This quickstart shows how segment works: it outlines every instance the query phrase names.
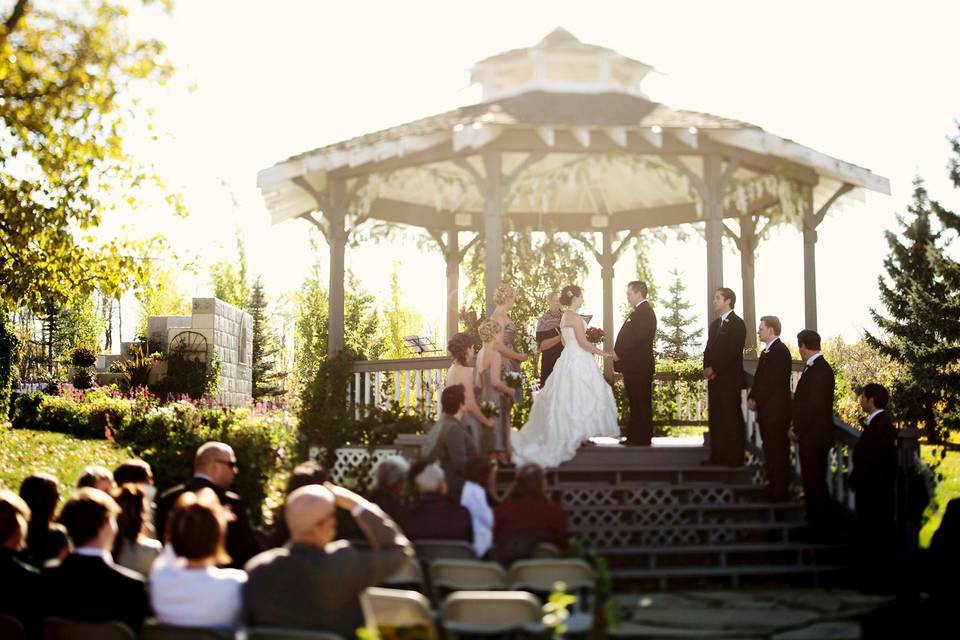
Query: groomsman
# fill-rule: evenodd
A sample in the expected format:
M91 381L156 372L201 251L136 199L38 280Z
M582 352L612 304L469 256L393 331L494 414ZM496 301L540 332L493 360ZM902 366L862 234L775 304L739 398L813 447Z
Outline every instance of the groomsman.
M787 501L790 476L788 431L790 427L791 409L790 380L792 367L789 349L780 341L781 323L776 316L763 316L759 322L758 335L765 347L761 353L748 398L749 409L756 410L764 454L764 461L768 484L767 491L769 499L775 502Z
M797 337L800 354L805 363L805 368L798 382L793 399L792 427L797 439L808 524L815 535L822 537L832 524L835 507L829 493L826 479L829 453L834 441L833 432L833 404L835 384L834 370L821 354L821 337L817 332L807 329L800 332Z
M741 391L744 387L743 352L745 344L746 330L744 322L732 311L737 297L731 289L723 287L716 290L713 297L713 309L719 316L710 324L707 344L703 355L704 377L708 382L708 423L711 453L709 459L702 464L716 464L733 467L743 466L746 437L741 401Z
M653 427L652 388L655 365L654 346L657 324L657 318L647 299L648 290L647 283L640 281L631 281L627 287L627 298L633 310L617 335L615 347L614 369L622 374L630 408L630 415L625 441L626 446L651 446Z

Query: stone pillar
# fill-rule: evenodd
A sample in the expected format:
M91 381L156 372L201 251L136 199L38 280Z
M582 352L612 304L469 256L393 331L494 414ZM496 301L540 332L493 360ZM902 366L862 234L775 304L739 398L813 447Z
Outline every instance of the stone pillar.
M817 330L816 270L815 265L815 247L817 239L817 222L813 210L813 197L812 188L807 188L804 197L803 230L804 306L805 329Z
M721 157L714 155L709 155L704 157L704 180L706 191L703 203L703 214L705 222L705 234L707 254L707 308L705 316L707 329L714 316L712 304L713 295L717 288L723 286L723 258L722 247L723 225L723 190L721 168Z
M757 315L755 293L755 254L757 239L755 235L756 231L756 219L752 213L748 213L740 217L740 250L742 281L742 307L743 317L747 330L746 334L745 355L752 357L756 357L757 339L756 331L757 325Z
M343 179L335 179L330 182L330 201L329 211L324 211L324 215L327 216L329 233L328 237L330 252L329 289L328 352L329 356L339 354L344 348L344 306L345 252L347 236L345 228L345 187Z
M455 228L451 228L447 233L446 255L447 313L446 331L448 341L458 332L459 326L459 298L458 294L459 282L459 269L461 257L459 243L459 233Z
M614 326L613 283L615 259L612 248L612 233L608 231L602 231L601 266L603 304L603 328L605 335L604 350L613 351L615 341ZM611 380L614 374L612 359L604 359L604 375Z
M485 151L482 156L485 170L484 209L485 287L486 316L494 310L494 293L502 278L502 261L503 215L504 202L502 186L501 157L499 153L494 151Z

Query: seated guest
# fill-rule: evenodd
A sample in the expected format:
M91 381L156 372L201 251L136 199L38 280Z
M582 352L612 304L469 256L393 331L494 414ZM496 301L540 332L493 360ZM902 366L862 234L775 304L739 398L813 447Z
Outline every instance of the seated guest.
M146 502L144 533L152 538L162 539L162 533L158 534L154 527L154 516L156 509L155 501L157 492L151 467L147 462L139 459L129 459L116 468L113 473L114 483L119 487L125 484L132 483L138 485L145 495Z
M410 467L409 463L403 456L395 455L384 459L376 466L375 475L376 482L374 490L369 494L369 500L381 508L397 525L406 519L408 509L403 499L403 493Z
M489 458L479 455L474 455L468 460L466 466L466 478L461 495L460 504L470 512L473 531L473 547L478 558L483 558L491 548L493 539L494 513L490 503L495 499L487 492L493 485L495 473L495 467Z
M101 490L85 487L78 490L60 512L60 522L65 525L76 549L57 566L50 569L42 575L44 614L72 620L96 622L115 620L126 624L136 632L149 611L145 583L141 575L114 563L111 554L117 530L116 516L121 512L115 501Z
M40 575L37 569L17 558L16 554L24 548L31 514L28 506L23 500L11 491L0 489L0 613L14 617L26 628L31 637L38 636L39 615L38 610L41 601L40 586Z
M566 548L567 536L565 516L562 508L547 498L545 477L542 468L529 463L518 470L515 483L508 496L494 511L494 540L498 561L508 565L515 560L529 557L538 542L552 543L561 549Z
M121 486L117 492L115 499L122 512L117 519L118 531L113 550L114 561L119 565L138 572L142 575L147 576L154 561L162 549L162 543L146 534L147 497L138 484L128 483Z
M440 431L436 445L430 458L438 460L443 470L450 498L454 503L458 503L465 478L466 459L478 453L474 439L463 420L465 408L465 393L463 385L453 385L444 389L441 395L442 416L439 422Z
M472 542L473 536L470 512L464 507L449 501L443 469L434 463L426 464L419 462L411 471L419 496L419 501L416 507L411 510L403 524L403 529L410 539L448 539Z
M116 486L114 481L113 474L105 467L98 465L88 465L84 470L77 483L77 488L89 487L98 489L107 493L111 493Z
M301 487L313 484L323 485L329 478L326 470L320 465L313 461L306 461L296 466L291 473L286 486L285 495L289 496L293 491ZM269 548L282 546L289 541L290 535L284 515L284 504L274 511L274 529L268 537Z
M224 549L227 526L227 514L212 489L205 488L197 492L186 492L181 495L168 519L168 544L174 556L156 564L149 577L151 603L157 619L163 623L179 626L218 627L233 629L240 624L242 609L242 591L248 575L242 570L216 567L230 562Z
M292 542L284 547L266 551L253 558L246 567L249 576L244 592L244 605L247 622L252 625L269 625L331 631L350 638L364 622L358 596L367 587L379 584L398 569L412 553L412 548L401 532L377 506L348 490L328 483L324 486L312 485L299 488L287 497L285 515ZM336 541L336 507L352 514L371 546L371 550L359 550L346 541Z
M232 512L232 518L229 522L227 536L227 552L233 560L235 567L240 567L261 549L250 526L247 512L239 496L229 490L239 473L239 467L233 449L227 444L212 441L205 443L198 448L194 462L194 474L192 479L186 483L173 487L162 494L157 503L156 518L155 524L157 532L165 536L166 517L181 494L187 491L197 491L202 488L210 488L215 492L223 506Z
M44 473L36 473L23 480L20 486L19 494L28 506L32 514L27 535L27 547L22 559L40 568L49 560L62 560L70 551L70 541L65 528L61 525L54 522L54 517L59 500L58 481L51 475Z

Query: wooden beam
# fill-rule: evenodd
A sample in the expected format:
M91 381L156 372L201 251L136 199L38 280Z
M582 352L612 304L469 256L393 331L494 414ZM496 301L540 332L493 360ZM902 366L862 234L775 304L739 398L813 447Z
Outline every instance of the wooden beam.
M346 209L344 180L330 181L330 204L329 211L325 212L329 226L330 265L329 271L328 336L328 354L332 356L340 353L344 346L344 326L345 252L347 235L344 225Z
M445 246L446 278L447 290L446 303L447 313L446 332L448 341L457 333L459 326L459 271L462 255L459 245L459 232L456 228L452 228L447 231L447 241Z
M707 302L705 318L708 327L713 318L712 298L715 291L723 285L723 263L722 240L723 215L721 175L720 166L721 160L720 156L712 155L704 158L704 176L703 211L705 223L707 270Z
M498 151L485 150L482 155L486 177L485 183L487 187L484 191L484 214L483 219L485 255L484 259L485 271L484 277L485 285L486 315L492 313L495 307L494 300L495 289L502 280L502 254L504 195L501 182L502 174L502 157Z
M613 351L615 339L613 327L614 320L613 315L613 285L615 257L612 246L612 234L609 230L601 233L601 269L602 287L603 329L605 334L604 343L605 350ZM603 364L605 377L610 380L614 379L613 360L604 357Z
M853 190L854 186L845 182L820 208L814 215L814 228L818 228L824 219L830 208L840 197Z
M705 177L698 176L693 170L678 158L670 156L662 158L665 163L674 168L683 176L687 178L702 200L706 200L709 194Z
M503 183L505 189L509 190L509 188L512 184L527 168L543 159L547 154L544 152L531 152L510 174L504 177Z
M299 217L308 221L320 231L327 242L329 242L329 231L327 223L324 219L317 220L310 212Z
M473 165L465 158L454 158L453 163L465 170L474 180L482 195L487 189L487 179L479 173Z
M817 308L815 250L817 236L815 216L813 210L813 189L809 187L805 189L804 198L803 229L803 258L804 280L804 307L805 329L817 330Z

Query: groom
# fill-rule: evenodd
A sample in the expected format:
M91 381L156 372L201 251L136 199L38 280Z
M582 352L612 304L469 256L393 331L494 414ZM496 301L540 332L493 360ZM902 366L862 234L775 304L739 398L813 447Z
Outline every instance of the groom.
M654 342L656 334L657 318L650 304L646 299L648 291L646 283L641 281L631 281L627 287L627 298L633 310L616 337L615 347L614 370L622 374L630 408L630 415L625 442L626 446L650 446L653 432L652 386L655 367L654 358Z

